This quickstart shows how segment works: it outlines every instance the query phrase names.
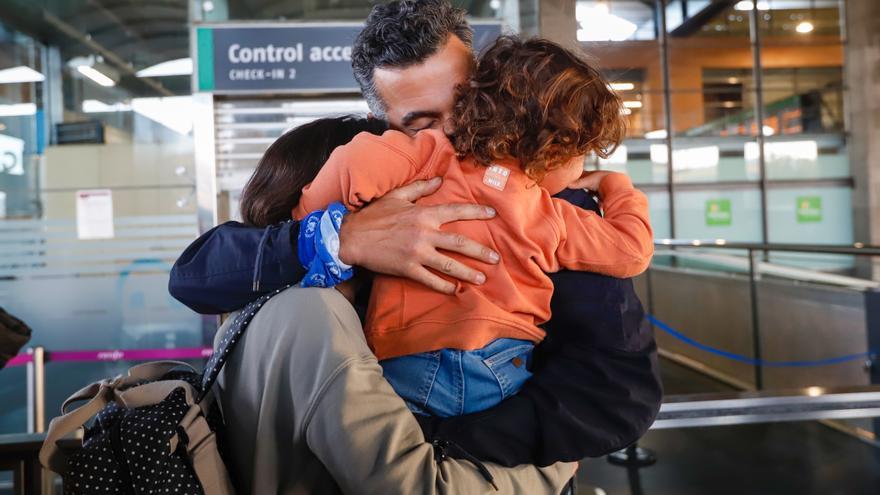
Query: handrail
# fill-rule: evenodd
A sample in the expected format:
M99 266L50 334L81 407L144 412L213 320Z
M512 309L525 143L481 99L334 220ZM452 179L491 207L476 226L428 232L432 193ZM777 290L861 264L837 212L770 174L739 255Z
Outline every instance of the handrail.
M727 249L743 249L755 251L777 251L830 254L872 256L880 256L880 246L861 243L855 243L851 245L830 245L786 243L755 243L735 241L729 241L722 239L702 240L696 239L692 240L678 239L656 239L654 244L658 247L704 248Z
M651 429L659 429L793 421L862 418L880 417L880 387L875 386L833 388L811 387L802 389L767 392L752 392L667 396Z
M880 289L880 281L870 280L809 269L793 267L764 261L754 262L754 268L757 273L797 281L818 283L849 288L853 290L863 291ZM721 265L728 269L748 271L751 263L743 256L735 256L731 254L700 252L687 252L680 250L667 249L655 251L654 256L674 256L680 259L691 259L710 262Z

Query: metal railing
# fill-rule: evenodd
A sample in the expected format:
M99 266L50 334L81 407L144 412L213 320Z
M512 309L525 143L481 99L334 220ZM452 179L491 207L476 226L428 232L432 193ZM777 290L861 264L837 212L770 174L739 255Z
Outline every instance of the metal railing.
M819 419L880 417L880 386L831 388L811 387L799 390L746 392L730 394L694 394L666 397L653 429L761 422ZM27 366L27 393L28 431L32 433L44 432L46 423L45 398L46 364L53 362L95 362L173 359L204 359L211 355L212 348L94 350L84 351L49 351L37 346L14 358L8 366ZM657 240L657 248L680 250L688 248L711 248L745 250L749 259L748 270L751 291L754 356L757 361L761 362L760 331L757 319L756 279L759 272L766 267L756 262L756 255L774 251L853 255L880 256L880 247L857 244L850 246L835 246L730 242L721 240L701 241ZM761 365L756 365L756 384L761 388Z
M774 251L822 254L856 255L869 256L880 256L880 246L870 245L862 243L854 243L850 245L837 245L782 243L758 243L734 241L728 241L723 239L703 240L659 239L653 244L657 247L739 249L751 252L765 252Z
M662 429L794 421L867 418L880 417L880 386L833 388L809 387L804 389L766 392L753 392L667 396L651 429Z
M749 290L749 306L755 387L759 390L763 389L763 354L761 344L761 334L757 283L762 274L803 282L814 282L846 287L855 290L869 292L880 290L880 281L868 280L842 275L788 266L769 262L768 254L772 252L832 255L865 256L869 257L880 256L880 246L857 243L845 245L796 244L792 243L760 243L729 241L721 239L706 240L659 239L655 241L656 252L655 256L669 256L709 261L724 265L728 268L742 269L747 274ZM746 256L720 256L706 253L706 250L744 251ZM647 306L650 314L654 316L653 297L650 289L651 281L651 270L646 271L649 286ZM869 345L875 341L880 346L880 334L875 340L869 336ZM687 250L699 250L699 253L688 253Z

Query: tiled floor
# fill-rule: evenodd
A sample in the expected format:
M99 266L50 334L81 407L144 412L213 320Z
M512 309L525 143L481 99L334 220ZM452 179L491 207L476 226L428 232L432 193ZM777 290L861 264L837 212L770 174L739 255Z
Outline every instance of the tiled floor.
M633 470L611 465L604 459L594 459L583 462L579 471L580 495L591 495L591 486L599 487L606 495L807 495L880 495L880 449L852 438L815 422L801 422L653 431L647 434L639 444L657 453L659 460L654 466ZM672 363L663 361L664 384L668 393L710 392L728 390L724 386Z

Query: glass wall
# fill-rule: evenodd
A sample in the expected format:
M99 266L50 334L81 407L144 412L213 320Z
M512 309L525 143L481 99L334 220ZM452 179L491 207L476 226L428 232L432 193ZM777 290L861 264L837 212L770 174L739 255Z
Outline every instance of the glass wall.
M48 352L182 348L199 348L207 342L201 318L171 298L167 291L168 271L179 254L198 234L195 211L190 83L188 8L186 2L97 2L85 0L0 0L0 306L25 321L34 331L31 345L45 346ZM111 353L93 354L89 362L48 362L46 369L46 412L50 418L56 414L63 398L86 383L117 374L132 364ZM8 403L0 410L0 433L21 432L27 428L25 370L20 366L0 370L0 394Z
M577 4L578 38L586 52L596 59L624 100L630 133L622 149L609 160L597 160L596 167L626 171L649 196L658 237L722 239L743 241L848 244L854 241L851 197L852 181L847 151L843 45L840 25L842 0L693 1L579 0Z

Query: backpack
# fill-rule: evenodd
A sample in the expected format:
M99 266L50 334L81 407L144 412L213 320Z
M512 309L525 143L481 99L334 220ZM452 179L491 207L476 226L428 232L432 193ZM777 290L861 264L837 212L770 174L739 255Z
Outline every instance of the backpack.
M226 360L259 308L284 288L261 297L244 308L229 327L202 373L198 373L188 364L176 361L156 361L133 366L123 375L90 384L69 397L62 406L62 415L52 420L40 453L40 461L44 467L61 475L64 495L115 493L130 494L233 495L235 491L218 449L217 433L222 434L222 417L211 390ZM81 448L66 453L57 445L57 441L81 429L85 428ZM70 404L87 399L86 404L68 411Z
M8 361L12 359L29 340L32 332L30 328L20 320L9 314L0 306L0 368L4 367Z

